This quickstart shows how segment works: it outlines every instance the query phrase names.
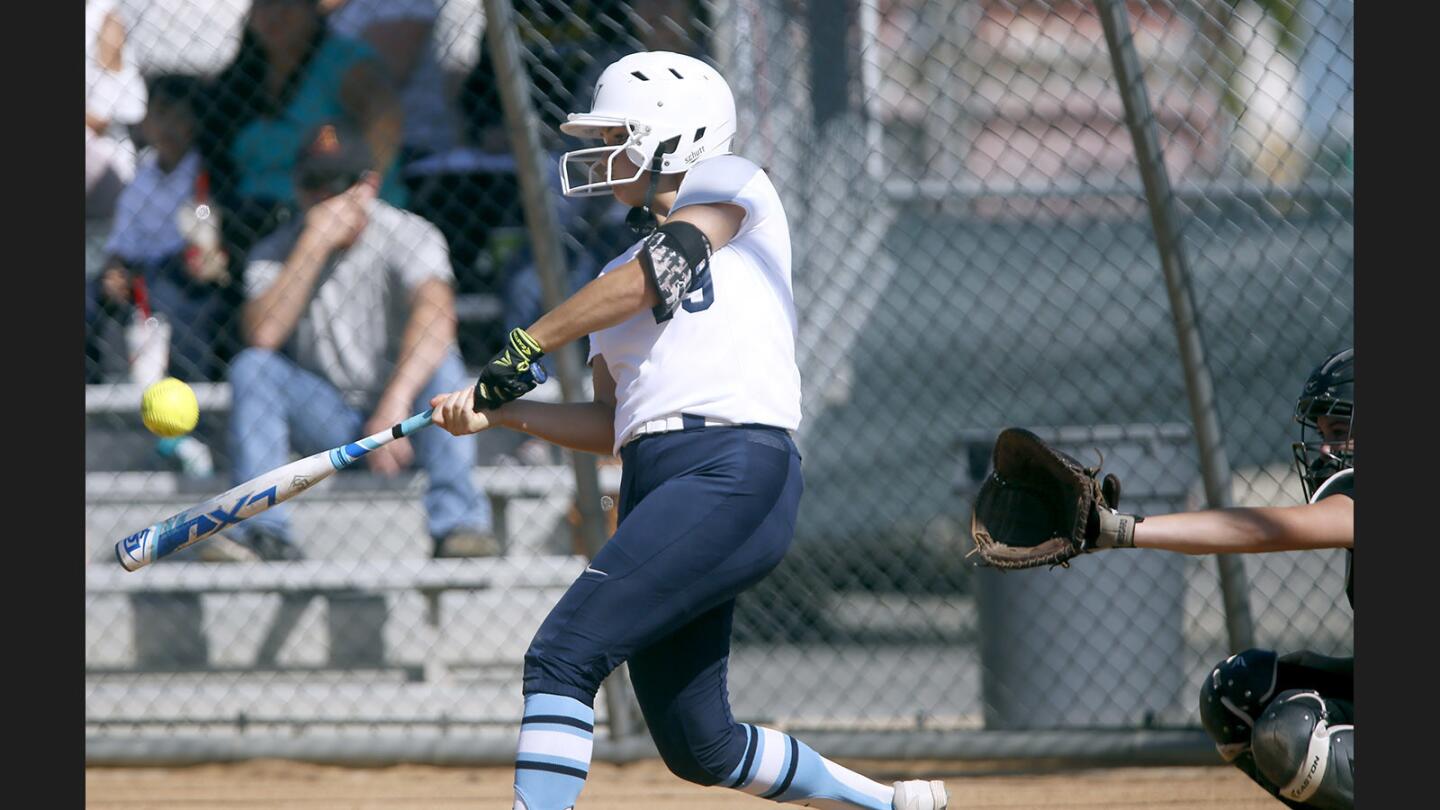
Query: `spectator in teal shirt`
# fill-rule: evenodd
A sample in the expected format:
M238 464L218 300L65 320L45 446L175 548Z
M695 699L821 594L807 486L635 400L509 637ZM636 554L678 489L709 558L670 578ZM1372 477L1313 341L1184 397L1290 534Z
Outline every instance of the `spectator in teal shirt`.
M318 0L252 0L239 49L232 63L218 76L210 92L200 142L212 168L212 189L218 202L228 211L226 234L236 255L292 215L296 207L293 185L294 158L305 134L324 121L348 122L364 135L382 179L379 197L395 206L405 205L405 189L395 168L403 125L401 108L391 80L374 51L363 42L334 35L326 27Z

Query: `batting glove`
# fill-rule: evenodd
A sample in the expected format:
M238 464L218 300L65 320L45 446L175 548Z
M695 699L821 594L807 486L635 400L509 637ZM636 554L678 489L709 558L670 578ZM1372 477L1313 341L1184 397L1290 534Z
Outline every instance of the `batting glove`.
M481 371L475 387L474 411L492 410L527 393L545 380L545 374L536 361L545 355L538 342L524 330L516 327L509 334L509 345L488 362Z

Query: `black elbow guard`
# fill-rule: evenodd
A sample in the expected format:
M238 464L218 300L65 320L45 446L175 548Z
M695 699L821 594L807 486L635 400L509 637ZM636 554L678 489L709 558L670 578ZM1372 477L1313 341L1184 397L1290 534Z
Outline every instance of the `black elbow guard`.
M688 222L678 221L664 224L644 239L637 258L659 293L660 302L651 310L658 324L671 318L685 296L690 293L692 284L711 254L709 241L702 231Z

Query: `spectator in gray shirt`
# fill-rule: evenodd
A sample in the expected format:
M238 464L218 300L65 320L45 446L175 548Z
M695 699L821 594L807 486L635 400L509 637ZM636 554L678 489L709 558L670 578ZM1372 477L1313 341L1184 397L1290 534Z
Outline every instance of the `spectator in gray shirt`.
M230 436L235 481L242 481L287 462L292 451L310 454L380 431L427 407L430 397L469 383L457 347L452 271L444 238L430 222L377 199L371 157L362 135L341 123L320 125L305 140L295 170L296 192L304 212L253 247L245 273L244 335L248 347L237 355L229 370L233 396ZM372 472L391 477L416 459L429 476L425 504L434 557L498 555L487 501L472 483L477 445L436 429L394 442L365 456ZM285 504L239 524L230 536L263 559L295 559L301 556L291 534Z

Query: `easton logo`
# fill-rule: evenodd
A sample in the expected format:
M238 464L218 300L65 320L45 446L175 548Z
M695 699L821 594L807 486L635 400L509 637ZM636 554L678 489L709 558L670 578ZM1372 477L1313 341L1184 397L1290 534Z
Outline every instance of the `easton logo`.
M1300 783L1291 793L1291 798L1299 798L1304 795L1306 790L1314 776L1320 762L1320 756L1316 755L1313 759L1304 779Z

